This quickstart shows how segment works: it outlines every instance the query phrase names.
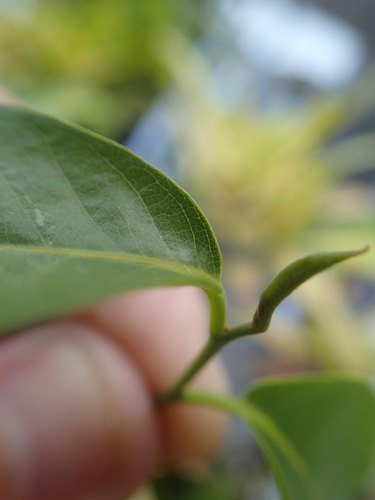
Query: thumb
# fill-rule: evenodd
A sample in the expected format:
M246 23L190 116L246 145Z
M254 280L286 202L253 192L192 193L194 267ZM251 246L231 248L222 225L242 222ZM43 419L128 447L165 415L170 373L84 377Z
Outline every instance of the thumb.
M123 498L147 477L155 464L157 452L157 433L150 400L142 379L131 361L108 340L90 327L71 322L59 322L35 328L24 334L5 339L0 343L0 498L6 500L71 500L87 498L100 500Z

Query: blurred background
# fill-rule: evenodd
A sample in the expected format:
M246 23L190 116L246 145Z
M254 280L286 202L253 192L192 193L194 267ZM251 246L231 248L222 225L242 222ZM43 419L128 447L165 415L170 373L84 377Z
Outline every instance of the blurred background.
M170 175L193 195L208 217L219 240L224 260L224 284L228 291L230 323L250 320L262 288L284 265L310 252L325 250L346 250L374 244L375 198L375 7L372 0L305 0L138 0L0 0L0 83L17 97L39 109L72 121L122 143ZM355 373L372 381L374 377L375 327L375 269L373 252L318 277L302 287L281 305L267 334L239 341L226 349L223 356L232 377L233 389L238 394L260 377L312 371L333 370ZM214 469L221 473L192 481L175 477L180 499L278 500L276 488L257 447L238 422L233 424ZM375 499L371 477L358 500ZM152 491L139 492L137 499L153 499ZM166 499L177 497L160 481Z

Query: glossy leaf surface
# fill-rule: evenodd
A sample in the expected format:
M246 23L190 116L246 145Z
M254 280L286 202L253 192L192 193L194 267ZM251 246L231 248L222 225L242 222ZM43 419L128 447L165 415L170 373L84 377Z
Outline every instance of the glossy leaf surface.
M223 291L220 283L221 259L215 238L206 219L191 198L170 179L138 157L119 145L82 129L20 107L0 106L0 332L5 333L59 314L63 314L118 293L151 286L182 285L195 285L204 288L209 295L220 296Z
M361 382L350 378L320 375L260 383L247 396L248 407L240 413L246 419L258 440L269 462L285 500L347 500L355 498L373 457L375 442L375 401L373 393L368 386Z

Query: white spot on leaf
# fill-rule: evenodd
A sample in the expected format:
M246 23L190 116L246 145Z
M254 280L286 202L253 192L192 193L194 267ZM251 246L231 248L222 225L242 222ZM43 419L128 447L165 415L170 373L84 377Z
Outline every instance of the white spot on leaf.
M45 218L41 211L37 208L35 209L36 223L36 224L41 227L44 226L44 222Z

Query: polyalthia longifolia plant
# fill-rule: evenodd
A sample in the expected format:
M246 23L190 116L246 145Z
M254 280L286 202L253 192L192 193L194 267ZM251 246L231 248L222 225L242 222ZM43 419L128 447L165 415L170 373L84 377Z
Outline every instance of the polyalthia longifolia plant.
M118 144L78 127L19 106L1 106L0 112L0 332L7 336L19 329L87 306L116 294L149 287L193 285L202 288L207 294L211 309L210 333L205 347L187 370L168 390L161 394L155 404L164 405L176 400L215 407L244 419L257 439L270 465L283 498L290 500L341 500L352 497L370 466L375 434L375 400L367 383L346 375L322 374L260 382L240 398L190 390L188 384L204 365L225 346L238 338L265 332L278 305L306 279L342 261L363 253L366 249L351 251L312 254L292 263L278 274L264 289L251 322L232 327L226 325L226 301L221 279L222 261L217 241L203 213L187 193L160 171Z

